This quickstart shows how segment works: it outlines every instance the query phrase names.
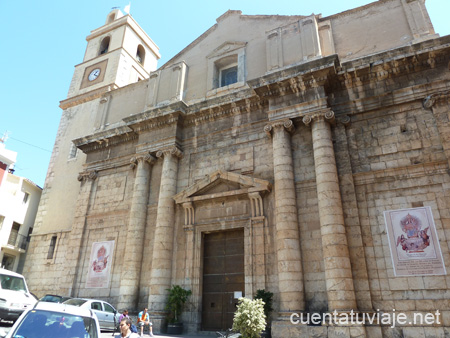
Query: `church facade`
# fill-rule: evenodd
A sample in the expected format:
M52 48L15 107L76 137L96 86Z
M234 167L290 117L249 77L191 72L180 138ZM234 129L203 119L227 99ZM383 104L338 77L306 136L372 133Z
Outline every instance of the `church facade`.
M450 262L450 108L450 38L436 35L422 0L382 0L335 15L251 16L230 10L217 19L216 24L158 69L159 49L132 17L115 10L108 14L105 24L89 34L84 61L76 67L67 98L59 104L63 111L24 270L30 289L37 294L56 293L68 296L106 299L120 309L149 309L156 333L165 327L167 289L176 284L193 291L182 317L187 332L214 331L230 328L238 297L253 297L258 289L274 293L274 310L271 315L272 337L443 337L450 334L450 278L447 274ZM408 320L394 322L397 313L403 313ZM345 322L350 316L360 321Z

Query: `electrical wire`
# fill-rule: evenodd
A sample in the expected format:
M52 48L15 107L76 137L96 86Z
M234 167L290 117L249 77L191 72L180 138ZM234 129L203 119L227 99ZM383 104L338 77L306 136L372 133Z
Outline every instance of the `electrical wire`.
M25 144L38 149L51 153L53 151L48 150L32 144L16 139L10 136L8 136L8 138Z

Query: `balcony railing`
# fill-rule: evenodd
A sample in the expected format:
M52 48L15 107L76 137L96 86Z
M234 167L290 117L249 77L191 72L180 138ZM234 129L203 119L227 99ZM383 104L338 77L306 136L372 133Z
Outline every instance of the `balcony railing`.
M19 248L23 250L26 250L28 242L27 241L27 236L22 235L17 233L17 232L12 231L8 240L8 245L10 245Z

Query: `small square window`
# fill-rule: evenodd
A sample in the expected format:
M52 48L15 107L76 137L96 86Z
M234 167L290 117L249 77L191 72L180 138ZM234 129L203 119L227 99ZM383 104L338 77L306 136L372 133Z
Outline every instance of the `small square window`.
M23 204L26 204L28 200L29 196L29 195L26 191L24 194L23 200Z
M69 153L69 159L73 159L76 158L77 154L77 147L72 142L71 147Z
M222 69L220 73L220 86L222 87L230 85L237 82L237 75L238 71L237 66L233 66L233 67Z
M48 252L47 259L53 259L56 246L57 236L52 236L50 243L49 249Z

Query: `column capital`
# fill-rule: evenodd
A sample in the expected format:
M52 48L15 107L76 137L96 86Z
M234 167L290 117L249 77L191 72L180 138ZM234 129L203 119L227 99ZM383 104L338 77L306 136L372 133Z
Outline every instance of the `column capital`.
M434 93L430 95L429 95L423 99L423 107L426 109L431 109L439 99L447 97L447 99L450 95L450 90L446 90L448 91L445 91Z
M283 119L285 120L281 120L270 122L264 127L264 130L269 137L271 137L272 133L272 131L286 129L289 133L293 133L295 129L292 120L288 119Z
M192 202L186 202L181 205L183 206L185 213L185 219L184 230L193 230L194 223L195 219L195 213L194 206Z
M247 194L250 200L251 209L252 217L257 217L264 216L264 211L262 198L260 193L258 192L251 192Z
M181 158L183 154L181 150L176 146L169 146L171 147L164 148L157 151L156 156L158 158L165 157L171 155L178 158Z
M98 177L98 171L94 170L90 170L92 171L86 171L79 173L78 177L77 178L78 181L89 180L89 179L93 181Z
M140 154L135 156L130 159L130 168L133 169L137 166L139 162L146 162L150 164L151 166L156 160L156 158L150 154L148 153L144 153L146 154Z
M342 124L345 125L349 125L351 121L351 120L350 116L346 115L343 115L336 118L336 120Z
M308 114L303 117L303 123L308 126L312 121L323 120L327 121L332 124L335 120L335 116L334 112L330 109L326 109L328 110L323 110L321 111Z

